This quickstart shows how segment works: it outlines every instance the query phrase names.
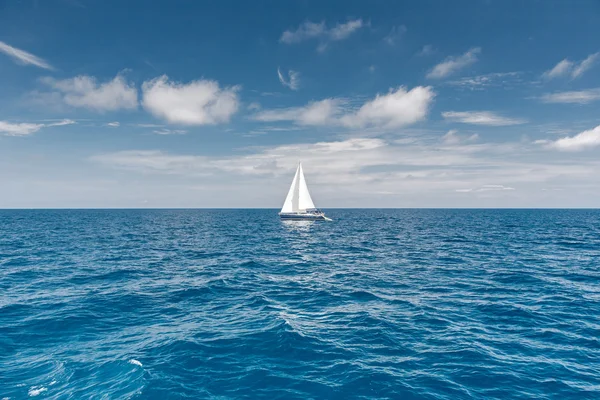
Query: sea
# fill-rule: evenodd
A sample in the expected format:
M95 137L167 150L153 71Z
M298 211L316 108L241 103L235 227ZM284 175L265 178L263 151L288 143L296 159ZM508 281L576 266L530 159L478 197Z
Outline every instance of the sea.
M525 399L600 399L600 210L436 209L325 209L332 222L280 221L276 210L135 209L129 210L0 210L0 399Z

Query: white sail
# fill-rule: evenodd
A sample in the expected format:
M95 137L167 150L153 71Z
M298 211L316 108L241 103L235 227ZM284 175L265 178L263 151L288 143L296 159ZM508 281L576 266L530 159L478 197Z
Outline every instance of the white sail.
M298 193L299 197L298 206L300 212L306 211L308 209L314 209L316 208L309 193L305 178L303 172L302 166L303 165L299 164L299 188Z
M288 193L283 206L280 213L289 213L294 212L298 210L298 183L299 179L298 178L300 171L300 166L298 166L294 177Z
M309 192L303 172L301 164L299 164L285 201L280 213L293 213L304 212L308 209L314 209L315 207Z

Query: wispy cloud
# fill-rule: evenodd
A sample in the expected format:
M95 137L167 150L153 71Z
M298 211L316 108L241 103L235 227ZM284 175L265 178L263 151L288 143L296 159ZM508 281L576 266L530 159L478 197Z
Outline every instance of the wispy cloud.
M470 77L466 77L446 82L446 84L457 87L475 91L478 90L483 90L494 87L501 87L506 88L519 82L520 72L504 72L502 73L492 73Z
M464 68L473 64L478 60L476 55L481 52L481 48L477 47L472 48L462 55L458 56L452 56L445 59L442 63L438 64L427 74L427 78L437 79L444 78Z
M120 122L116 121L112 122L110 122L106 124L106 126L113 127L118 127L120 126Z
M392 46L398 43L402 38L407 31L407 29L405 25L399 25L401 26L396 26L392 27L391 31L384 38L384 43L385 41L388 45Z
M119 74L111 80L100 84L95 77L85 75L81 75L73 78L59 80L49 77L42 78L41 82L56 90L48 96L48 93L38 93L37 96L47 96L52 99L58 99L70 107L86 108L97 112L113 111L121 109L137 109L138 103L137 90L134 85L127 82L123 76Z
M43 128L57 126L61 126L73 124L77 122L67 119L58 122L52 123L11 123L7 121L0 121L0 133L2 133L6 136L26 136L34 133L38 131Z
M437 51L432 45L428 44L426 45L424 45L422 49L416 55L422 57L429 56L436 53Z
M292 90L298 90L299 88L300 80L300 76L299 72L291 70L288 71L289 80L286 80L286 79L284 75L278 67L277 72L279 80L282 85L291 89Z
M240 87L236 86L221 88L217 81L207 80L198 80L187 83L169 81L168 76L164 75L152 80L144 82L142 86L143 97L142 102L145 109L157 117L164 119L169 122L187 125L211 125L228 122L237 111L239 106L238 92Z
M34 55L25 51L11 46L4 42L0 41L0 52L5 54L12 58L16 62L23 65L33 65L44 69L51 70L55 69L51 65L41 58Z
M467 111L463 112L449 111L447 112L442 112L443 118L450 122L456 122L468 124L491 126L505 126L523 124L527 122L526 120L522 119L510 118L502 116L490 111Z
M564 157L560 159L544 157L524 143L466 143L451 146L419 136L410 141L388 141L378 138L351 138L344 140L309 143L288 143L284 145L258 148L240 155L223 155L207 156L190 153L173 153L156 150L136 150L96 155L92 160L107 167L127 170L150 175L177 175L198 182L197 177L205 178L204 182L228 182L227 188L243 195L259 186L264 189L261 193L263 201L280 196L288 187L297 159L305 161L305 172L321 204L335 204L339 206L351 206L352 200L347 199L381 201L380 193L401 194L401 202L413 197L415 206L423 205L427 198L432 206L443 202L446 206L456 200L465 206L464 199L488 199L505 194L519 197L524 202L512 204L531 204L532 196L543 188L559 184L574 188L595 178L600 165L599 161ZM477 196L461 196L460 192L470 192ZM474 207L484 203L467 203ZM248 185L247 189L240 189L239 185ZM248 204L240 200L236 206ZM501 202L487 205L502 206Z
M350 108L345 100L334 98L311 102L305 106L281 109L264 110L254 115L253 119L266 122L285 121L290 121L300 125L327 126L337 125L351 128L370 127L368 126L392 128L409 125L424 119L435 96L432 88L419 86L408 91L403 86L384 94L378 94L375 98L364 103L357 109Z
M542 95L539 99L545 103L566 103L587 104L595 101L600 100L600 88L591 89L578 91L570 91L550 93Z
M543 73L542 77L546 79L551 79L559 77L568 76L572 78L578 78L591 68L596 62L600 56L600 53L593 53L585 59L578 63L565 58L558 63L551 69Z
M457 130L453 129L447 132L442 138L443 143L450 145L455 145L460 144L466 142L473 142L479 140L479 134L464 135L460 135Z
M162 128L164 129L154 130L153 133L161 135L165 135L182 134L186 134L187 132L187 130L175 129L170 129Z
M592 129L584 131L574 136L568 136L554 141L550 140L539 140L535 142L548 148L564 151L580 151L591 148L600 146L600 125Z
M286 30L281 36L279 42L289 44L299 43L306 40L317 39L321 42L317 50L324 51L330 42L343 40L347 38L353 33L364 26L362 19L354 19L344 23L338 23L333 27L328 29L323 21L319 23L315 23L307 21L303 23L295 30Z
M464 193L477 192L498 191L511 191L515 190L515 188L502 185L482 185L482 186L475 188L457 189L454 191Z
M594 65L599 57L600 57L600 53L595 53L590 55L580 63L576 66L574 68L572 72L572 78L576 78L582 75Z

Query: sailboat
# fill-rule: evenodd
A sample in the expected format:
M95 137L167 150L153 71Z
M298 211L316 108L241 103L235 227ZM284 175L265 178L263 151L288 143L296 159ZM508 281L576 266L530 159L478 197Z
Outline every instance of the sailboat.
M301 163L299 163L290 188L282 208L279 214L281 219L290 220L331 220L325 216L323 212L316 208L308 190Z

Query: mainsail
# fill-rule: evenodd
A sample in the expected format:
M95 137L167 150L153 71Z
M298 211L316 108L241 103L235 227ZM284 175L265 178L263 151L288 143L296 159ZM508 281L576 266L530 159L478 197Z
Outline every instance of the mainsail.
M293 213L304 212L310 209L315 209L315 207L311 197L305 180L301 163L299 163L293 180L287 196L280 213Z

